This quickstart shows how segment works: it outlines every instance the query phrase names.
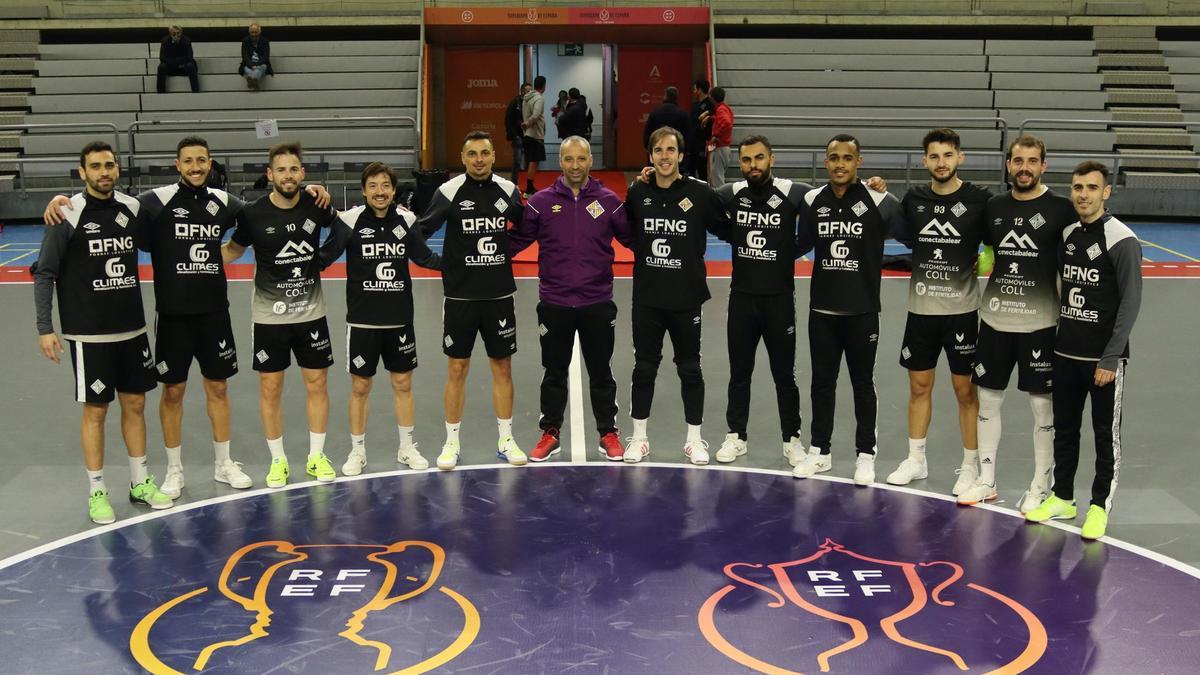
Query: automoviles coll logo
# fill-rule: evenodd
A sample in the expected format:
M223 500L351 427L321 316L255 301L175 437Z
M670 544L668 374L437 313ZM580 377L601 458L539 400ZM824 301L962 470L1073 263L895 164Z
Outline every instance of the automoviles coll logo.
M725 565L724 572L729 582L706 599L698 614L699 627L706 640L723 655L754 671L784 674L807 672L815 665L822 672L852 672L855 660L840 657L872 640L883 638L899 660L905 654L900 650L919 650L942 660L950 670L971 671L984 664L971 662L970 643L940 628L946 616L938 612L986 611L997 631L1026 636L1024 643L1002 650L990 650L979 658L992 673L1019 673L1039 662L1048 647L1047 632L1038 617L1018 601L978 583L963 582L964 570L960 565L948 561L910 562L877 559L850 550L829 538L810 555L801 559L771 564L736 562ZM718 621L728 627L729 617L747 614L749 605L765 601L767 610L799 609L840 625L850 638L839 644L813 645L824 649L815 655L815 663L803 663L794 648L774 653L747 653L718 628ZM946 595L961 602L982 603L985 609L954 609L957 603ZM739 606L737 612L722 611L723 604ZM920 641L905 634L926 636ZM996 667L996 658L1007 661ZM872 654L880 653L875 645Z
M165 658L187 670L204 670L212 661L237 670L240 659L245 658L245 668L261 667L264 650L281 650L280 640L292 638L314 640L324 630L367 652L364 657L376 671L423 673L439 668L463 653L476 639L480 630L480 614L471 601L448 587L436 585L446 560L444 550L433 542L410 540L385 545L331 544L298 545L285 541L264 541L247 544L228 557L216 582L181 594L155 608L139 621L129 639L130 652L141 667L152 673L183 673L161 659ZM392 607L428 593L425 599L448 604L463 618L460 624L445 627L450 635L439 651L403 650L388 643L389 632L367 625L377 616L406 611L405 606ZM180 663L181 645L156 644L156 637L172 631L154 631L156 625L185 621L207 601L212 611L229 611L229 601L247 615L245 634L226 640L215 634L211 643L185 656L191 663ZM303 631L289 624L289 617L304 616ZM354 604L357 597L365 600L347 613L336 611ZM415 664L409 654L433 653Z

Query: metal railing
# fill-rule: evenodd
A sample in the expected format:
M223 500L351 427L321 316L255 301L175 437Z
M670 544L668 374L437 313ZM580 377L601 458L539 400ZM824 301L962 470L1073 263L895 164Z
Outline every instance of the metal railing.
M48 123L0 125L0 132L7 131L19 131L26 132L31 131L60 129L61 130L85 131L91 129L101 129L107 132L105 136L111 134L111 145L119 158L121 149L119 129L115 124L103 122L80 122L78 123ZM43 164L69 162L78 162L78 155L59 155L55 156L29 157L16 157L0 160L0 164L16 164L18 173L15 180L23 198L28 197L28 191L25 176L24 166L31 164Z

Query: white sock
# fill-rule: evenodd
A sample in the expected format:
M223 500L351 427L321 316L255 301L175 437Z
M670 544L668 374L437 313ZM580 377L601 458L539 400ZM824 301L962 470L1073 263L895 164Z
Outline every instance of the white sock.
M213 445L215 461L217 465L220 465L231 460L230 453L230 441L227 440L222 442L214 441Z
M165 448L168 468L173 467L181 467L181 449L180 445L175 447L169 447Z
M974 467L978 465L979 457L978 449L971 449L963 448L963 466L972 466Z
M128 456L131 479L131 486L139 484L145 481L148 476L148 472L147 461L145 456L138 457Z
M512 417L505 419L497 418L499 438L504 439L512 436Z
M351 450L361 450L365 453L365 434L351 434Z
M690 442L698 443L702 441L701 430L701 425L693 425L689 424L687 427L687 441Z
M103 470L91 471L93 470L87 470L89 496L98 491L108 492L103 477Z
M282 460L286 461L286 455L284 449L283 435L278 438L276 439L267 439L267 443L273 460Z
M326 433L318 433L310 431L310 448L308 456L310 460L314 459L319 455L323 453L326 436Z
M979 403L978 426L980 469L980 482L987 484L995 484L995 465L999 443L1001 438L1001 409L1006 392L979 386L978 391Z
M922 463L926 461L926 439L908 438L909 458Z
M413 445L413 438L414 426L404 426L398 425L399 441L401 447L408 447Z
M639 419L633 419L633 431L632 435L635 440L643 440L647 438L647 429L648 419L637 420Z
M1034 418L1033 439L1035 466L1035 472L1034 481L1039 483L1048 489L1052 482L1054 429L1052 395L1048 394L1030 394L1030 403Z
M447 443L459 443L459 431L462 423L453 423L447 422L445 423L447 438Z

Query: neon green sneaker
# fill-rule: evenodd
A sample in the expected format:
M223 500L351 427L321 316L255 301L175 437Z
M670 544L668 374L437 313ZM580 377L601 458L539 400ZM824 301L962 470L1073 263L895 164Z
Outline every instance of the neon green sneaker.
M1082 539L1095 540L1104 536L1106 529L1108 518L1107 512L1101 507L1097 505L1091 505L1087 512L1084 524L1081 530Z
M315 457L309 459L306 469L307 474L316 478L321 482L332 482L336 477L336 473L330 461L324 453L320 453Z
M289 480L290 470L286 458L274 458L271 463L266 479L267 486L276 488L285 486Z
M153 509L158 510L170 508L173 504L173 500L168 496L160 491L154 480L154 476L148 476L145 480L140 483L131 486L129 497L131 503L148 505Z
M1025 513L1026 521L1038 523L1053 519L1064 520L1073 520L1077 515L1077 508L1073 501L1068 502L1058 497L1052 493L1035 508Z
M110 503L108 493L103 490L97 490L88 498L89 516L92 521L97 524L109 524L115 522L115 513Z

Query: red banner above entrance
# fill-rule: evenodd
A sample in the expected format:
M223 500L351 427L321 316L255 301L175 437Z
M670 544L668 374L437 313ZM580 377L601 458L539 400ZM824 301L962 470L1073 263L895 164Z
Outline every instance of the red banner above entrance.
M425 24L435 26L520 26L543 25L597 25L652 26L676 25L685 26L707 25L709 21L709 9L705 7L602 7L554 8L547 7L527 8L518 7L508 8L485 7L481 8L425 8Z

